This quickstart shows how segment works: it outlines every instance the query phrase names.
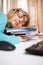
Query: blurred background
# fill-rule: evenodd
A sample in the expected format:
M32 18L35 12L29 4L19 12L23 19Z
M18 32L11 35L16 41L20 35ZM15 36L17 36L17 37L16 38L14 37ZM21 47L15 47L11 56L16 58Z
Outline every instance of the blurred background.
M38 27L39 32L43 32L43 0L0 0L0 11L4 12L6 15L8 11L13 8L21 8L27 12L30 16L30 26L35 25Z

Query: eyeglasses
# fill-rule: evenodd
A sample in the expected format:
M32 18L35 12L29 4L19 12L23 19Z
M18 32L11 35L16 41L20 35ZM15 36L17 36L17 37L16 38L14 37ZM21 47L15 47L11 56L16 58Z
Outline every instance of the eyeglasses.
M27 20L28 22L28 14L24 11L20 9L14 9L13 12L14 10L16 14L17 12L18 17L22 18L23 16L26 22Z
M22 12L17 12L18 17L22 18L23 16L24 18L25 19L23 20L28 21L28 16L26 15Z

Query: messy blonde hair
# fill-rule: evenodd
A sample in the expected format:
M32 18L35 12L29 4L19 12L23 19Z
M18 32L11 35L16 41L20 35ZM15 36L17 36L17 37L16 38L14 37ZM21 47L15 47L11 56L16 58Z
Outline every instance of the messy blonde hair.
M7 27L8 25L10 28L9 24L9 20L13 17L15 13L18 13L18 16L21 17L25 16L25 22L24 20L25 25L23 26L26 26L29 22L30 19L28 14L26 13L28 12L26 12L20 8L14 8L16 9L11 9L8 13L7 15L8 19ZM22 14L21 15L21 13L22 13ZM10 25L11 25L11 24L10 23Z

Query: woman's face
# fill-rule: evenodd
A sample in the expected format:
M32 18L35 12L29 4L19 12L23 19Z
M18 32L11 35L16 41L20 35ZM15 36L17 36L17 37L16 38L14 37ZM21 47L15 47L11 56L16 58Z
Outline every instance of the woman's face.
M19 17L16 12L14 15L10 20L10 22L13 28L23 27L24 23L25 25L24 18L25 17Z

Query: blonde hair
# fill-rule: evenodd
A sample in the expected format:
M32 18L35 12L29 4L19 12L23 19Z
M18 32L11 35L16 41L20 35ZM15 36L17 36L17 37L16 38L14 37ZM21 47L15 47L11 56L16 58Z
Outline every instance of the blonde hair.
M8 18L8 22L9 24L9 20L13 17L15 13L18 13L18 16L22 17L25 16L25 21L24 21L26 25L28 21L29 22L30 19L28 14L26 13L28 12L26 12L20 8L14 8L16 9L12 9L8 12L7 16ZM7 23L7 25L8 25L8 24Z

